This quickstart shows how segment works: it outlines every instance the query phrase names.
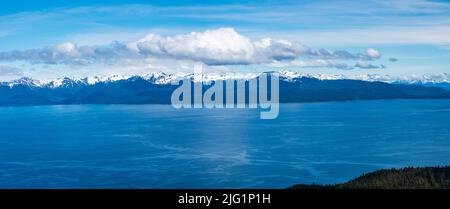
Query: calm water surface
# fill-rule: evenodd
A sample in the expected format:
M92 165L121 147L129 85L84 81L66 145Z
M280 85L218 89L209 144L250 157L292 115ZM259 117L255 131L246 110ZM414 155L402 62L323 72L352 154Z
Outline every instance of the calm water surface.
M279 119L273 120L259 120L259 110L216 110L199 109L177 110L168 105L84 105L16 107L0 107L0 188L283 188L298 183L332 183L346 181L363 173L382 168L409 166L442 165L450 164L450 100L383 100L347 102L298 104L285 104L281 106Z

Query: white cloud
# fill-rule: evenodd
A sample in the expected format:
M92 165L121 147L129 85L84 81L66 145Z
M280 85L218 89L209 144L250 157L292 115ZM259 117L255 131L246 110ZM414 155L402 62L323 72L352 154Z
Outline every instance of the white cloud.
M280 60L288 60L298 58L298 56L303 55L309 53L309 49L305 46L301 44L295 42L291 42L286 40L274 40L270 38L264 38L259 41L253 43L257 51L262 58L263 61Z
M354 67L365 69L381 69L386 67L383 65L375 65L368 63L365 61L358 61L355 65Z
M239 34L233 28L222 28L215 30L209 30L200 33L194 32L186 34L169 37L162 37L155 34L151 34L136 42L128 45L131 49L137 50L140 53L150 55L169 57L177 59L188 59L203 62L207 64L247 64L251 63L255 53L255 49L251 41L247 38Z
M372 48L368 48L366 51L366 52L369 57L377 59L381 57L381 53L379 51Z
M70 42L64 42L66 43L62 43L55 46L54 50L56 53L65 54L75 54L77 52L77 48L75 44Z
M102 63L108 65L115 62L143 61L148 58L182 60L200 62L210 65L244 65L278 63L289 63L295 66L318 66L348 69L346 65L335 61L338 60L360 60L369 61L380 58L381 53L374 49L370 48L364 53L353 53L343 50L311 49L299 43L286 40L278 40L270 38L265 38L258 40L253 40L238 33L232 28L220 28L216 29L171 36L162 36L155 34L150 34L139 40L127 43L115 42L108 45L97 45L79 46L71 42L62 43L52 47L19 51L0 52L0 61L21 61L33 63L76 65L89 65ZM301 57L310 61L299 61Z
M380 58L380 54L377 50L373 49L367 50L366 53L351 53L345 50L338 50L332 51L325 49L317 49L319 50L313 49L309 49L308 54L308 55L313 56L330 59L344 59L365 60L369 60L378 59ZM378 53L378 57L377 55L376 53Z
M232 28L221 28L214 30L208 30L204 32L194 32L187 34L163 37L155 34L151 34L135 42L128 44L129 48L139 53L148 55L168 57L176 59L187 59L202 62L206 64L213 65L254 64L271 62L273 60L277 60L294 59L307 52L307 48L301 44L284 40L274 40L270 38L265 38L258 41L252 41L248 38L238 33Z

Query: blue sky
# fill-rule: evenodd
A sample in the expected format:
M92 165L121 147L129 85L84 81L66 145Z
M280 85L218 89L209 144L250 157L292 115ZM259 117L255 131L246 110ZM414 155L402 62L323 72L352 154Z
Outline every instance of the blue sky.
M208 70L239 71L293 70L307 73L336 74L364 74L368 73L398 75L450 73L450 5L448 1L427 1L423 0L395 1L374 0L364 1L250 1L243 3L239 1L116 1L112 0L68 1L47 0L39 1L16 0L3 2L0 8L0 80L8 80L24 76L42 79L70 76L147 73L155 71L178 71L188 69L196 63L204 63Z

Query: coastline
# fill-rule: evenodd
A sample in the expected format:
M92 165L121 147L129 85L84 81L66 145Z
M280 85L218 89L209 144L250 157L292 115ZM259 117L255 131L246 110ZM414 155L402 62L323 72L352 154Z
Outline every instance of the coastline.
M326 185L316 184L299 184L291 186L287 189L450 189L450 166L437 166L435 167L409 167L399 168L383 169L361 175L361 176L346 182L342 183Z

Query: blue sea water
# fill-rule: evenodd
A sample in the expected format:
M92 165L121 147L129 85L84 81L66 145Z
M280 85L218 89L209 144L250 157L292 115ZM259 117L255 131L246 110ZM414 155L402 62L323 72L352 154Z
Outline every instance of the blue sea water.
M377 169L407 166L450 165L450 100L380 100L367 101L296 104L282 104L279 117L275 120L259 120L259 110L188 109L178 110L168 105L78 105L56 106L0 107L0 188L283 188L299 183L331 183L342 182Z

